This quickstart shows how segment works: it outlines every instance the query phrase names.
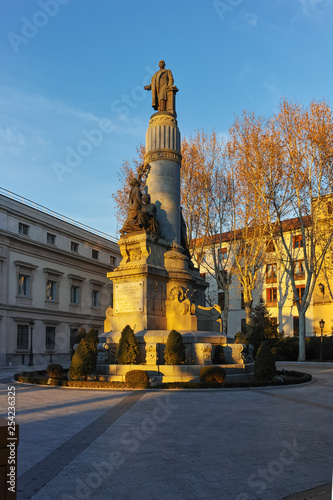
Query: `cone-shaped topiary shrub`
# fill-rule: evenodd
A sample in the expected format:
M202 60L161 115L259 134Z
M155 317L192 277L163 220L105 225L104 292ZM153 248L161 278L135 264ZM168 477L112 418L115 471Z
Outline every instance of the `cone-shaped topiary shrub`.
M226 364L225 354L224 353L223 346L221 345L216 345L213 353L212 360L213 364Z
M223 383L226 375L226 371L221 367L215 366L205 366L201 368L199 375L201 382L208 383Z
M50 378L61 378L63 369L61 365L60 364L52 363L53 364L49 364L46 370Z
M254 357L255 357L260 346L263 341L269 340L269 345L272 346L282 338L283 338L284 334L278 330L278 326L275 319L272 318L266 307L264 300L260 297L258 304L253 309L251 312L251 321L246 334L248 341L254 348Z
M73 355L69 371L69 377L74 380L78 380L82 378L86 380L88 375L94 372L96 367L97 355L98 334L92 327L85 336L80 342L76 350Z
M131 327L127 324L122 331L120 340L118 346L116 356L119 364L133 364L137 363L138 351L139 353L138 346L138 342Z
M186 358L186 352L182 337L180 333L175 330L171 330L168 336L166 346L164 353L165 365L178 365L184 363Z
M148 388L149 386L149 376L147 372L142 370L132 370L128 372L127 372L125 376L125 382L132 388Z
M263 341L258 350L254 366L254 370L255 378L260 381L270 381L274 376L276 372L275 362L274 357L267 341Z

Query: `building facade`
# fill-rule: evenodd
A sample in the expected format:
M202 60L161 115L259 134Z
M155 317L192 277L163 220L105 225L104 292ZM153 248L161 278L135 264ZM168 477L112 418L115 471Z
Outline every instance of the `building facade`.
M268 310L272 317L276 319L280 331L284 331L285 336L299 336L299 315L290 279L279 260L276 245L280 244L278 237L274 242L266 240L264 256L259 271L255 289L252 291L253 305L257 304L260 297L264 299ZM323 335L333 335L333 245L326 254L325 262L317 279L306 314L306 336L321 335L319 323L322 318L326 322L323 331ZM231 273L231 284L229 288L229 309L227 325L227 333L229 337L233 338L237 332L244 330L245 324L245 310L242 285L233 269L232 233L224 233L221 238L222 244L220 244L218 250L221 266L227 273ZM304 250L301 232L294 219L285 222L285 240L293 257L294 275L297 292L301 301L306 285L306 271L304 261ZM218 303L224 310L225 304L225 294L223 290L219 290L212 272L212 265L204 262L200 267L200 271L209 284L206 294L208 304Z
M112 284L105 275L120 263L120 253L115 238L94 230L2 189L0 199L0 367L12 364L30 364L32 353L34 365L52 362L56 362L68 367L72 348L78 329L94 327L101 334L104 330L105 311L112 303Z

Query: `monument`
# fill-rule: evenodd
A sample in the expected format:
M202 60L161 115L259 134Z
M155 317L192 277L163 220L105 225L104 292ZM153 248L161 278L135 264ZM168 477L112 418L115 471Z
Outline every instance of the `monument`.
M205 308L205 291L207 284L191 261L186 235L186 225L181 212L180 199L181 141L177 120L176 107L176 94L179 90L174 84L172 72L165 68L165 61L160 61L159 68L145 89L152 92L152 106L156 112L152 114L146 134L146 151L143 163L136 178L131 179L127 218L121 230L119 244L122 260L117 268L106 275L113 281L114 298L113 305L106 311L105 333L101 335L100 351L106 351L109 364L115 363L115 354L122 330L126 325L130 325L139 341L140 363L145 363L149 366L163 364L163 352L169 332L174 329L181 333L186 347L188 363L205 364L211 363L212 346L227 343L221 331L220 307ZM146 178L145 193L140 189L141 179L144 174Z

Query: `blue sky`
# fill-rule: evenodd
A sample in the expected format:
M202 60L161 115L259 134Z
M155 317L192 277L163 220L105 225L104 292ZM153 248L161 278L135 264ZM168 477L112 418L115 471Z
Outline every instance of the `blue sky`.
M178 123L183 136L192 134L198 129L226 134L234 119L244 109L267 115L274 113L282 96L307 104L313 99L332 101L333 85L333 0L171 0L164 2L149 0L27 0L0 0L1 13L0 20L0 143L1 187L10 190L67 216L113 235L117 232L112 194L119 187L117 175L123 160L135 156L136 146L144 142L149 119L153 112L150 93L142 90L158 67L159 60L164 59L173 73L176 84L180 90L177 96Z

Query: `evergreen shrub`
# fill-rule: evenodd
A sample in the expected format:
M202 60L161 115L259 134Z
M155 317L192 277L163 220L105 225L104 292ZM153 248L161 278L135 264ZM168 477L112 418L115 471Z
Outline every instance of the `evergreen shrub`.
M55 378L55 379L63 377L62 376L63 368L60 364L52 363L54 364L49 364L46 370L50 378Z
M216 345L213 353L212 360L213 364L226 364L225 354L224 353L223 346L221 345Z
M254 373L256 380L263 381L268 381L272 380L276 372L275 361L274 357L270 348L268 341L264 341L260 346L257 353L254 366Z
M132 388L148 388L149 386L149 376L147 372L142 370L131 370L126 373L125 377L125 381L126 385L128 385Z
M180 333L175 330L171 330L168 336L164 353L165 365L175 365L184 364L186 357L186 352L182 337Z
M72 358L70 367L69 372L69 378L73 380L78 380L83 378L87 381L87 376L94 372L96 367L97 355L98 334L92 327L89 331L80 342Z
M278 331L278 326L274 318L272 318L266 307L264 300L261 297L258 303L251 312L251 319L246 336L249 344L253 345L254 349L253 357L255 357L262 342L269 340L269 343L271 347L283 337L284 333Z
M136 337L135 337L133 329L127 324L122 331L120 340L118 346L116 356L119 364L133 364L137 363L137 359L139 351L138 348L138 342Z
M199 374L200 380L201 382L206 383L218 383L222 384L224 381L226 375L226 371L221 367L217 366L205 366L203 367L202 367Z
M239 343L243 344L247 346L249 345L249 340L246 334L246 333L240 331L238 332L237 332L235 336L234 343L238 344Z

